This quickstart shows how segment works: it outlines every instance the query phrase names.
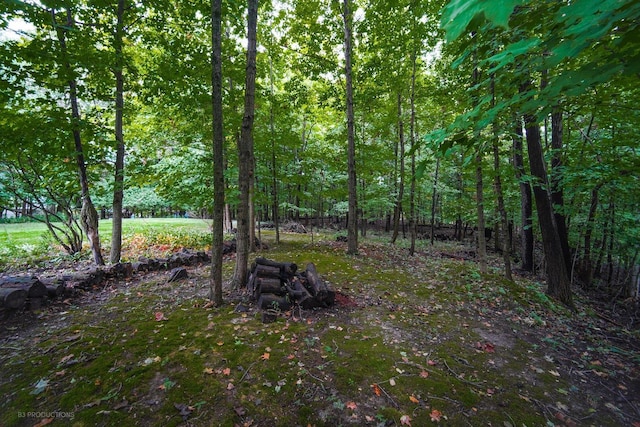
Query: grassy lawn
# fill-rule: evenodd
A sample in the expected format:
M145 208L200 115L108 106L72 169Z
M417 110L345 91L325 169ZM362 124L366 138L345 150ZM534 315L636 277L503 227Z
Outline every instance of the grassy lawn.
M134 219L123 219L123 235L129 235L137 233L157 232L164 230L183 230L200 231L204 232L209 231L210 221L198 219L172 218L134 218ZM0 247L11 245L17 246L24 245L38 245L42 239L48 239L49 233L45 224L36 222L31 223L22 223L0 224ZM106 243L110 241L112 222L109 218L108 220L101 220L99 224L99 230L102 241Z

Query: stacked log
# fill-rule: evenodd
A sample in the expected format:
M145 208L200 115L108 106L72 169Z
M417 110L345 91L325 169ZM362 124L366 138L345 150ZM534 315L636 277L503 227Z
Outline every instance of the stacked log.
M305 309L334 306L335 301L335 293L329 284L320 277L314 264L309 262L304 271L298 273L298 267L295 263L279 262L257 257L251 268L247 288L257 302L259 308L266 310L284 311L288 310L293 306L299 306Z
M20 308L26 304L32 309L37 309L42 306L48 294L46 286L35 276L25 276L21 277L6 277L0 279L0 298L3 307L13 309Z

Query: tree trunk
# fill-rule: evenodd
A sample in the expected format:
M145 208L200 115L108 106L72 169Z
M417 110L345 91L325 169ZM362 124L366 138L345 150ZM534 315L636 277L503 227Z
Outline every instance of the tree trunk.
M396 152L396 163L399 163L399 176L397 197L394 210L393 225L393 232L391 240L391 244L395 244L397 238L399 233L400 217L402 213L402 202L404 195L404 182L405 168L404 155L405 151L404 142L404 127L402 115L402 98L400 93L398 93L397 98L398 133L398 149Z
M239 202L237 216L237 245L236 262L232 285L236 288L244 287L246 283L248 270L248 256L250 248L249 238L250 234L250 199L251 183L253 179L253 128L255 105L257 17L258 0L248 0L248 40L245 91L245 105L240 138L238 142L239 162Z
M497 201L498 212L500 217L504 236L502 248L503 252L503 257L505 272L505 276L508 280L512 280L511 261L511 237L508 231L508 219L504 201L504 196L502 186L500 173L501 169L500 164L500 159L498 135L498 131L496 122L492 122L493 140L494 170L495 172L494 185ZM495 88L493 75L491 84L492 96L492 108L495 104ZM499 227L496 227L495 237L496 247L498 247L499 235Z
M270 103L270 126L271 148L272 151L271 156L272 180L272 214L275 231L275 241L276 245L280 243L279 220L278 186L278 181L276 157L274 114L274 95L273 72L273 67L271 58L269 63L270 67L270 96L271 94Z
M477 246L478 260L481 273L486 274L487 272L487 256L486 245L485 226L483 188L482 154L481 152L481 148L479 148L475 158L476 168L476 190L477 212L477 226L478 230L477 235Z
M438 179L440 164L440 156L436 160L436 166L433 184L432 194L431 217L430 221L431 229L430 241L432 246L434 245L435 232L434 227L435 229L435 223L437 196L437 187Z
M351 57L352 51L352 15L350 7L350 0L343 0L344 41L345 67L346 89L346 108L348 151L347 170L348 168L348 188L349 198L347 231L348 235L347 245L348 245L347 253L353 255L358 254L357 213L357 183L355 153L355 141L354 118L353 102L352 71Z
M97 265L104 265L104 261L101 250L98 228L98 215L90 196L86 166L80 130L81 117L80 116L77 95L77 83L68 56L66 41L66 31L76 26L69 8L66 12L66 23L63 25L57 23L55 10L51 9L51 13L61 49L64 72L68 79L69 93L69 98L71 106L72 118L72 132L73 136L81 190L82 205L80 223L89 240L94 262Z
M533 189L541 233L545 259L547 279L547 293L568 306L573 307L569 276L555 220L553 209L548 191L548 182L541 142L540 128L534 116L530 114L525 114L526 137L531 174L535 179Z
M116 81L115 104L115 137L117 145L115 166L114 189L112 206L113 210L112 231L110 258L110 262L114 264L120 261L121 256L122 238L122 219L124 180L124 163L125 149L123 133L124 93L124 86L123 69L124 65L123 50L124 24L125 0L118 0L117 13L117 20L114 40L115 60L114 73Z
M211 13L212 33L212 50L211 54L212 72L212 128L213 150L213 176L214 198L212 232L212 257L209 299L218 306L223 304L222 287L222 275L224 211L225 205L224 155L223 148L224 144L222 94L222 87L221 26L221 0L213 0Z
M416 192L416 139L415 135L416 119L415 96L416 76L417 54L415 47L412 56L412 70L410 96L410 136L411 158L411 172L410 195L410 210L409 214L410 218L410 240L411 240L409 253L411 257L415 254L415 250L417 230L416 207L415 208Z
M515 126L513 140L513 149L514 153L513 160L515 175L519 182L520 192L521 216L522 229L521 236L521 254L522 260L520 268L525 271L533 272L534 268L534 241L532 217L532 192L530 183L525 178L526 172L524 167L523 152L523 132L521 119L514 117L514 122Z
M564 164L562 155L563 145L563 114L561 109L555 106L551 118L552 127L551 142L552 150L551 168L552 170L550 183L551 189L551 199L554 211L554 215L563 252L567 266L567 271L571 272L571 254L568 239L568 229L565 215L561 211L564 205L564 198L562 186L560 180Z

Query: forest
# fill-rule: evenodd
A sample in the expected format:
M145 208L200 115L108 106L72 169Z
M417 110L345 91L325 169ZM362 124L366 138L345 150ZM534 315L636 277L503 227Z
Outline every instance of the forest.
M124 1L4 2L0 23L2 34L0 201L3 217L31 217L45 222L59 244L70 254L80 251L86 235L96 264L103 264L97 220L114 217L109 261L119 262L122 216L191 216L212 218L226 232L237 219L241 253L245 253L257 224L304 220L321 228L330 225L348 230L349 253L357 253L357 237L376 227L411 240L441 237L460 239L469 231L492 229L493 243L477 232L477 261L486 268L487 244L504 254L506 277L514 267L546 272L550 294L571 305L571 283L603 283L625 298L638 294L638 154L637 150L638 4L632 1L566 3L537 1L272 2L254 5L253 23L245 17L247 6L236 2L212 6L208 2ZM443 226L454 227L453 232L437 232ZM534 257L539 244L544 256ZM215 182L221 188L214 199Z

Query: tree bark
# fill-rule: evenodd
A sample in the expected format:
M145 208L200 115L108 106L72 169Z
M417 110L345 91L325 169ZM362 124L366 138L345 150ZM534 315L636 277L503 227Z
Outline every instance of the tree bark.
M533 214L532 209L532 192L530 183L525 178L526 173L524 165L523 154L523 132L521 119L514 117L513 153L513 162L515 171L515 175L519 182L520 193L521 215L522 230L521 235L521 255L522 259L520 268L525 271L533 272L534 266L534 239L532 217Z
M533 114L525 114L526 137L531 173L535 180L533 188L541 234L545 258L547 281L547 293L573 309L572 295L568 271L555 221L553 208L548 191L548 181L541 142L540 128Z
M495 171L494 185L497 201L497 206L504 234L503 245L502 247L505 272L505 278L512 281L511 260L511 235L508 231L508 219L504 201L504 197L500 173L501 169L500 164L500 159L497 124L492 122L493 140L494 171ZM495 83L492 75L491 87L492 93L492 108L495 104ZM495 237L496 247L499 240L498 227L496 227Z
M116 81L115 104L115 137L117 146L116 153L114 185L114 189L112 207L113 211L110 262L114 264L120 261L122 244L122 219L124 180L124 165L125 149L123 131L124 99L124 86L123 69L124 65L123 50L124 24L125 0L118 0L116 29L114 37L115 62L114 73Z
M417 50L414 46L414 50L412 54L412 70L410 96L410 137L411 159L411 172L410 195L410 210L409 214L410 220L410 240L411 240L409 252L410 256L415 255L415 250L417 234L417 223L415 202L416 198L416 139L415 135L416 119L415 96L417 57Z
M51 12L54 24L61 50L63 65L65 74L68 79L69 94L72 116L72 134L73 136L81 190L81 197L82 203L80 223L89 240L94 262L97 265L104 265L104 261L101 250L98 228L98 215L90 196L88 180L80 129L80 124L81 120L78 103L77 90L77 83L71 65L69 61L66 40L66 32L69 28L73 28L75 25L70 8L66 10L66 23L63 25L57 23L55 10L52 8Z
M222 76L221 37L221 0L212 0L211 18L212 30L212 51L211 55L212 71L212 108L213 172L214 202L213 207L211 275L209 295L209 299L219 307L223 302L222 289L222 274L225 192L224 168L225 168L223 148L224 144L223 123L222 90L223 80Z
M399 180L397 181L398 189L396 197L393 220L393 231L391 240L391 244L395 244L399 233L400 218L402 213L402 202L404 195L404 182L405 168L404 155L405 151L404 142L404 125L402 115L402 97L400 93L398 93L397 98L398 133L398 150L396 150L396 163L399 163Z
M551 199L553 206L555 219L557 227L561 245L567 266L567 271L571 272L571 253L568 238L568 230L566 217L562 211L564 204L564 198L562 186L560 181L561 171L564 165L562 152L563 148L563 112L557 105L552 112L551 121L552 130L551 137L552 154L551 165L552 170L550 183L551 191Z
M353 255L358 254L357 213L357 183L355 153L355 136L354 121L353 98L351 54L352 56L352 13L350 7L350 0L343 0L344 42L345 66L346 94L346 108L348 151L347 170L348 168L348 186L349 200L348 204L347 243L348 246L347 253Z
M244 110L240 139L238 141L239 163L239 202L237 216L237 245L236 262L233 279L233 287L238 288L246 286L248 267L248 256L250 248L250 221L251 183L254 179L253 172L253 130L255 102L256 58L257 26L257 18L258 0L248 0L248 38Z
M272 214L275 231L275 243L280 244L279 217L278 186L278 180L276 156L275 135L274 101L275 101L273 78L273 66L270 58L270 126L271 148L272 151L271 156L272 180Z

